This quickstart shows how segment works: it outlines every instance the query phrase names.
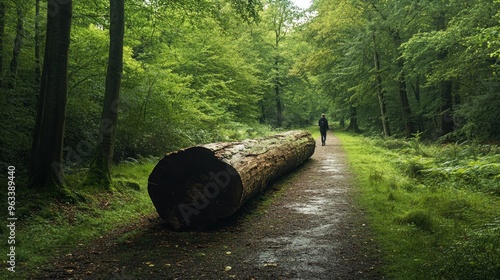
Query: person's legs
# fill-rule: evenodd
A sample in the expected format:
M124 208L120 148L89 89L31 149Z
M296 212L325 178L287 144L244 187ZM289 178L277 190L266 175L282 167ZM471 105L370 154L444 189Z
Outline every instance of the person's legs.
M322 145L324 146L326 143L326 131L320 131L321 133L321 137Z

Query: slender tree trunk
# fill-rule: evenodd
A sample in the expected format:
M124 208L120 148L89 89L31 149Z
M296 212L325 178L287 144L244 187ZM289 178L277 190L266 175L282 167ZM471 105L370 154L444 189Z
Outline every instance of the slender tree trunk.
M416 101L417 101L419 107L418 122L418 131L422 132L425 131L424 119L421 113L422 112L421 107L420 96L421 98L420 85L420 79L417 77L415 84L416 85L411 84L412 86Z
M40 22L40 0L36 0L35 7L35 71L34 69L35 77L35 87L39 87L41 78L41 62L40 58L41 48Z
M438 113L438 123L439 135L443 136L450 133L454 131L453 114L453 96L452 92L453 88L453 84L451 80L442 81L438 86L440 93L440 110ZM444 30L447 28L446 23L446 13L443 9L435 20L437 30ZM438 52L437 57L438 60L445 60L448 55L448 49L443 49Z
M356 107L353 105L351 105L350 108L350 122L348 127L347 130L358 132L360 131L358 126L357 119L357 107Z
M22 7L20 2L17 2L16 5L17 20L16 29L16 35L14 43L12 59L10 63L10 77L8 85L8 88L14 89L16 85L17 73L19 61L19 57L23 41L24 26L23 25L23 12Z
M259 123L264 124L265 124L267 119L265 107L264 101L262 99L259 101L259 105L261 112L261 114L259 118Z
M421 97L420 88L420 79L417 77L415 84L415 86L413 87L415 98L418 103L420 103L420 95Z
M280 93L280 86L278 77L276 77L276 81L274 86L276 102L277 118L277 125L278 127L282 127L283 120L282 111L283 111Z
M0 89L3 85L3 62L4 42L5 22L6 12L6 8L4 2L0 2Z
M452 91L453 85L451 81L443 81L440 86L441 96L440 118L440 135L443 136L450 133L454 131L453 114L453 100Z
M45 52L37 110L37 115L31 151L30 170L30 186L40 188L54 188L58 190L63 190L64 180L63 163L62 159L67 97L68 81L68 53L69 49L72 11L72 1L59 5L57 13L51 13L49 0L48 5L47 30Z
M401 70L399 80L399 90L400 98L402 106L403 113L403 117L405 124L405 134L406 138L410 138L415 132L414 125L412 119L411 110L407 94L406 82L405 75L403 70Z
M118 106L123 66L123 51L124 29L124 0L110 0L110 43L105 93L104 101L99 132L101 136L98 143L97 148L96 155L90 169L89 179L93 181L89 183L98 184L106 189L110 189L111 179L111 168L113 160L113 156L118 118Z
M275 71L274 84L274 88L276 104L277 127L282 127L283 117L283 109L282 105L280 88L281 86L279 71L279 56L277 56L273 59L275 59L274 67ZM278 50L279 42L280 41L276 40L276 50Z
M440 137L450 133L454 131L453 114L453 95L452 93L453 85L452 81L446 80L448 81L442 81L439 86L440 96L441 100L440 104L441 104L440 108L439 117L439 131ZM438 60L444 60L448 56L448 52L449 51L445 50L438 53Z
M376 50L374 53L374 60L376 72L377 90L378 99L380 108L381 115L381 119L383 127L384 135L387 136L391 136L391 133L389 123L387 116L387 112L384 92L382 84L381 70L380 63L379 54Z
M415 132L414 124L412 120L412 115L407 92L406 79L404 69L404 62L400 57L397 61L397 64L399 72L398 78L399 92L400 98L403 114L403 118L405 125L405 134L406 138L410 138ZM401 38L398 32L393 32L393 38L396 48L399 48L401 44Z

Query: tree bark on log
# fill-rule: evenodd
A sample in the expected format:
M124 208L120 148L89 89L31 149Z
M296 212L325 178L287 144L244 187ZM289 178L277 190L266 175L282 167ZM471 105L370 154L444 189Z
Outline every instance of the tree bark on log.
M266 188L269 183L279 178L300 165L313 155L315 147L315 142L310 133L303 131L292 131L264 138L247 140L241 142L225 143L215 143L183 149L166 155L155 167L149 177L148 192L153 203L160 217L164 219L175 229L203 227L216 221L230 217L236 211L251 197Z

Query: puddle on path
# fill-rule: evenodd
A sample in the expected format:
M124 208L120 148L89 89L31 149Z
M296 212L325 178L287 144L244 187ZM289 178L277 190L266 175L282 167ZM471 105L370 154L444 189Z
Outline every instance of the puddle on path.
M331 173L328 175L332 176L337 175L342 172L343 172L344 166L341 162L340 164L337 159L333 158L328 158L321 161L321 166L319 170L320 172L324 172Z
M319 215L323 214L322 212L327 205L331 204L331 201L330 201L323 197L313 196L315 197L311 197L307 203L296 203L286 206L286 207L303 214L310 215Z

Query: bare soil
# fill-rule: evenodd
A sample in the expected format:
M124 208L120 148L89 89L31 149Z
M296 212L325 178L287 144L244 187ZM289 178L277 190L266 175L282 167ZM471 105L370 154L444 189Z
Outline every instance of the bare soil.
M249 202L234 218L208 230L177 232L170 229L156 214L125 228L121 228L112 233L97 240L90 246L58 258L49 266L40 268L39 279L383 279L380 270L379 250L371 237L370 228L363 210L355 202L357 192L353 183L353 175L349 172L345 154L338 139L329 133L326 147L317 141L315 154L303 165L289 175L274 184L263 194Z

